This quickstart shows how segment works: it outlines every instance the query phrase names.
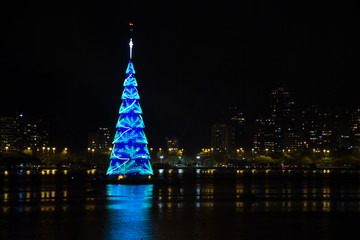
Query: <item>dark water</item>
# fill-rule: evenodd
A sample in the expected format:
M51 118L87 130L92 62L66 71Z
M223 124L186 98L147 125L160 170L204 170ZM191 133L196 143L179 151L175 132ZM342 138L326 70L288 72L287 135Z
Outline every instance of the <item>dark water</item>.
M353 174L303 175L253 176L235 176L228 178L214 175L202 176L183 176L180 181L176 176L160 184L134 185L118 185L93 182L92 177L50 176L0 176L0 239L333 239L338 238L347 239L356 237L360 228L360 173Z

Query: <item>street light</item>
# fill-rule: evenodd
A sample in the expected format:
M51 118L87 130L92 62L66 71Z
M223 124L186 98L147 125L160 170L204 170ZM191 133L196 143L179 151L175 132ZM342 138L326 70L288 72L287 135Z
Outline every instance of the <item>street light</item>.
M161 155L160 158L160 162L162 165L162 161L164 157L164 156Z
M197 161L196 164L196 165L200 164L201 166L201 159L200 161L201 157L200 156L196 156Z

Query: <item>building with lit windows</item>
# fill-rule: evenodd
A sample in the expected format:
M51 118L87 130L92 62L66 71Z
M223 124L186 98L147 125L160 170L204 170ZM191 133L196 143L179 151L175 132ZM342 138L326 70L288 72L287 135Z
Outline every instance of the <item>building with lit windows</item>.
M223 153L230 154L235 152L236 151L235 142L235 130L232 124L224 122L219 122L221 123L216 123L212 124L211 129L211 148L214 152L215 153Z
M316 153L322 153L328 150L334 151L343 150L348 150L351 146L350 119L350 115L347 111L335 113L320 111L317 106L312 106L311 108L303 109L300 115L302 132L304 133L306 144L306 151Z
M226 109L225 118L228 121L230 121L240 126L246 125L245 124L245 119L244 115L237 106L231 106Z
M293 125L295 114L295 103L289 91L287 91L283 88L278 88L276 89L271 91L270 95L271 109L271 116L277 123L278 124L283 125L287 127L291 127Z
M48 146L48 122L42 119L29 119L19 118L19 123L20 129L19 131L23 131L22 133L20 132L19 133L20 138L18 144L18 148L21 150L28 149L37 150L42 148Z
M101 152L108 152L110 151L112 147L112 143L111 139L112 139L110 130L107 128L100 128L96 131L88 133L88 150L92 151Z
M282 151L285 152L298 154L303 152L305 147L306 147L306 140L305 142L304 137L300 132L296 132L286 131L284 132L283 132L281 137L282 139Z
M352 113L351 118L351 132L352 144L355 150L360 151L360 108L358 108Z
M26 149L37 150L48 145L48 124L46 120L38 118L29 118L21 114L15 114L11 115L0 115L0 151L22 151Z
M166 143L168 154L176 154L178 152L179 148L179 139L176 137L166 137Z
M254 153L259 154L273 153L276 149L280 148L277 145L279 141L277 138L278 137L275 122L270 118L267 119L257 119L255 120L254 129L254 137L253 141L254 147Z
M285 151L295 153L299 153L303 152L305 142L304 135L302 132L301 127L298 116L298 109L289 91L288 91L283 88L278 88L270 92L272 93L270 94L271 110L271 117L274 122L275 128L274 133L275 137L274 150L276 152L283 152Z
M324 148L329 148L328 143L329 145L331 135L332 133L327 124L328 120L328 114L320 112L319 108L316 106L312 106L311 108L305 109L301 111L301 124L303 132L307 141L307 148L308 152L321 153Z
M251 130L252 130L251 126L247 125L249 124L243 112L236 106L231 106L226 109L225 116L225 120L227 123L232 125L235 132L235 144L236 148L244 148L248 149L252 148L252 134Z
M0 143L1 151L15 150L16 148L16 142L18 134L17 135L18 130L17 123L17 119L15 116L5 115L0 115Z

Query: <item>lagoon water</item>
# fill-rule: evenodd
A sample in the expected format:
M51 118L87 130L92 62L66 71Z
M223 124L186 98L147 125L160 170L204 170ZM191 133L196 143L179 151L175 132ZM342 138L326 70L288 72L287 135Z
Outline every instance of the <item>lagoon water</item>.
M139 185L107 184L95 181L93 176L55 175L51 176L35 175L12 175L0 177L0 239L212 239L331 239L338 238L347 239L356 237L360 226L360 174L355 172L320 174L306 173L297 174L293 173L266 175L257 175L191 174L175 175L167 174L161 183Z

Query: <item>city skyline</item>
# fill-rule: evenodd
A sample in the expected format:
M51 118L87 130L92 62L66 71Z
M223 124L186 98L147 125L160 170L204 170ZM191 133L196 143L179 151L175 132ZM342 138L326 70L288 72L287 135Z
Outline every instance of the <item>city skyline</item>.
M300 153L305 150L302 142L309 142L311 137L316 138L323 135L328 142L325 148L317 145L316 151L322 151L323 149L340 151L342 148L346 148L352 146L358 148L359 144L352 143L352 131L357 132L359 127L359 107L352 109L339 111L335 109L331 111L325 109L318 105L313 105L309 107L305 107L301 104L292 96L292 93L281 87L270 91L268 95L272 100L266 105L267 111L257 113L256 118L252 118L245 114L237 106L228 106L213 116L207 130L209 133L205 141L198 141L197 145L187 148L185 143L180 140L179 136L170 134L164 135L160 142L150 144L150 148L169 148L169 142L172 138L176 143L176 149L180 148L185 149L186 154L194 154L199 153L200 149L214 147L216 141L227 141L223 147L220 142L220 148L235 151L240 148L247 150L253 149L261 154L267 149L271 152L280 152L284 149L301 149ZM54 136L48 136L48 122L40 118L31 118L23 114L17 114L7 115L1 114L0 133L8 121L9 122L15 121L11 128L15 131L17 126L21 126L21 122L30 122L33 124L27 126L46 124L46 136L42 136L41 132L35 132L34 137L37 137L40 142L30 140L20 143L23 147L18 150L25 150L29 147L34 150L37 148L31 145L38 145L41 152L42 141L46 140L46 147L59 147L60 150L65 147L77 151L83 151L87 148L88 151L104 152L105 153L112 149L112 143L116 129L101 124L95 129L88 129L85 136L83 136L86 141L82 143L82 148L68 144L63 145L53 142L48 143L48 139L54 139ZM270 145L259 147L256 140L259 129L263 125L273 125L264 132L269 136L269 134L274 135L278 128L289 129L291 134L295 134L285 148L279 141L279 146L275 148L276 141L272 137L266 137ZM222 132L225 131L228 138L222 140L214 139L213 130ZM335 139L341 135L346 135L347 139L343 139L343 143L339 142L335 144ZM298 138L299 146L294 146L291 142L294 137ZM310 147L306 147L308 151L314 149L315 139ZM238 137L230 136L232 133L241 135L240 140ZM23 131L20 127L17 131L20 133ZM340 147L344 143L348 147ZM15 138L14 133L10 137ZM314 125L320 125L315 128ZM18 137L23 138L21 134Z
M175 7L138 1L133 3L137 8L135 13L127 3L118 3L108 6L89 3L88 5L44 3L40 2L20 8L9 3L3 16L8 24L4 27L7 38L2 46L6 48L2 57L2 78L7 82L1 94L0 113L23 113L27 116L37 116L49 119L51 136L60 144L86 147L87 133L99 127L108 127L113 130L122 90L123 69L126 65L128 50L127 24L130 17L136 26L134 42L137 47L134 53L136 65L139 69L138 76L142 81L141 95L145 121L149 143L154 145L163 143L166 136L177 136L186 149L210 140L210 128L213 120L227 105L236 106L247 116L254 119L257 113L265 111L269 91L280 86L285 86L292 91L297 102L307 106L315 104L328 108L353 109L360 104L358 91L354 85L354 79L358 79L359 51L359 38L353 29L359 28L355 9L342 3L322 5L317 3L298 5L294 3L258 4L247 2L237 3L209 4L192 3L191 8L184 2ZM53 11L44 11L45 6Z

